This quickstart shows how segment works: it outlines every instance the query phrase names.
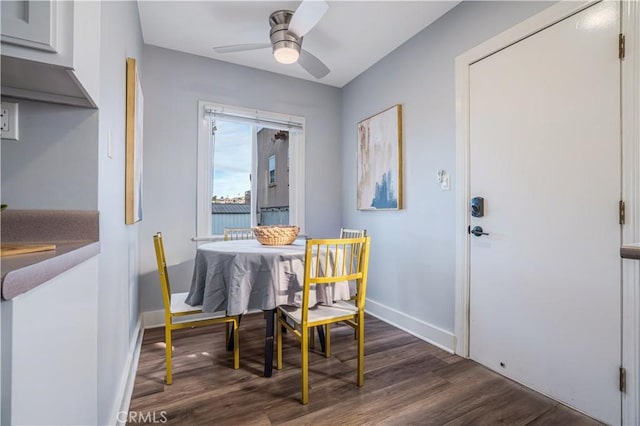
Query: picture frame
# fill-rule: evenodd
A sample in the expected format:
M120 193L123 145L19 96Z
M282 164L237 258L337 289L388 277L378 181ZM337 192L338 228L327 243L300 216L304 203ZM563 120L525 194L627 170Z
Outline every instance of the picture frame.
M142 193L143 139L143 96L135 59L127 57L126 66L126 134L125 143L126 147L125 182L125 224L133 224L142 220Z
M402 105L397 104L357 123L358 140L357 159L357 210L398 210L402 208Z

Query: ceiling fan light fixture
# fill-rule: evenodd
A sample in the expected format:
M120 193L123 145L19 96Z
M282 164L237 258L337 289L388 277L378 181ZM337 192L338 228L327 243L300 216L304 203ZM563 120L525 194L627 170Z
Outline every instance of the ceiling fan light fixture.
M214 47L215 53L229 53L260 49L271 47L274 58L279 64L292 64L297 63L308 73L317 79L323 78L330 72L329 68L311 53L301 48L304 35L315 26L326 11L328 7L325 0L302 0L295 13L290 10L278 10L272 13L269 18L270 30L269 34L271 43L254 43Z
M273 55L277 62L284 64L292 64L298 61L300 53L302 39L292 34L288 34L288 27L294 12L287 10L280 10L272 13L269 20L271 25L270 38L273 49Z
M282 46L280 47L274 48L273 55L277 62L284 64L292 64L298 61L299 55L299 50L293 47Z

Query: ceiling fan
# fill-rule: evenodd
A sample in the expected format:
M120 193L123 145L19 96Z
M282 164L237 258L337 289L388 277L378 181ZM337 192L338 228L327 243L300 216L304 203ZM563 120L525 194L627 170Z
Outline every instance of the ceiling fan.
M269 18L271 43L257 43L243 44L215 47L214 52L219 53L227 53L247 51L272 47L274 57L279 63L288 64L298 62L302 68L317 79L325 77L330 71L328 67L314 55L301 48L303 38L320 20L328 8L328 4L323 0L304 0L295 12L288 10L278 10L272 13Z

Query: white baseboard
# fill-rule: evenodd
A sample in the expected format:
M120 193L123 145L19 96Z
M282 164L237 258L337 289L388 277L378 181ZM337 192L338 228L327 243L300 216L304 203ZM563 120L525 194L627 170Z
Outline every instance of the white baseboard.
M114 407L110 418L114 420L113 424L120 426L125 425L129 417L120 413L128 413L132 393L135 381L142 342L143 335L142 320L142 314L136 325L124 369L120 387L116 396Z
M165 322L164 314L165 315L164 310L157 310L153 311L147 311L141 313L141 321L143 329L153 328L157 327L164 326Z
M417 337L450 353L454 353L455 343L455 336L451 333L440 328L408 315L371 299L367 299L365 311L369 314ZM155 311L148 311L141 314L142 327L145 329L164 326L164 310L157 310Z
M367 298L365 312L406 332L413 335L450 353L454 353L455 345L455 338L454 334L387 306L383 304Z
M157 310L153 311L149 311L141 313L142 325L143 328L146 329L158 327L162 327L165 325L164 310ZM213 314L209 313L190 315L181 320L179 319L174 319L173 324L178 323L182 321L191 321L200 317L205 318L224 315L224 312L217 312ZM262 313L264 311L257 309L250 309L246 314Z

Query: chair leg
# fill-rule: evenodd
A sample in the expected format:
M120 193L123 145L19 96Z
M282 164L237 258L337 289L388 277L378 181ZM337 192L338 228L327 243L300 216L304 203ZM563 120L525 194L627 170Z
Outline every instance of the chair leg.
M166 360L166 381L167 385L172 385L172 340L171 319L166 317L165 328L165 344L166 350L165 348Z
M308 404L308 398L309 400L308 391L308 357L309 353L308 344L309 333L307 328L303 327L301 331L301 362L302 384L301 394L302 404Z
M233 337L233 342L234 348L233 346L234 360L234 369L239 369L239 362L240 358L239 349L239 319L237 318L232 321L233 331L232 329ZM226 323L227 325L230 323Z
M363 313L359 313L357 321L357 333L358 337L357 344L357 385L361 387L364 385L364 318Z
M324 329L322 326L318 326L314 328L316 328L318 333L318 338L320 343L321 351L326 354L326 349L325 336Z
M225 325L225 341L227 345L227 351L232 351L234 348L235 336L234 338L233 324L235 323L230 322L226 322ZM237 316L237 325L238 329L239 329L241 321L242 315L238 315L240 316Z
M309 329L310 338L309 336L309 343L310 349L315 349L315 338L314 333L315 327L313 327Z

